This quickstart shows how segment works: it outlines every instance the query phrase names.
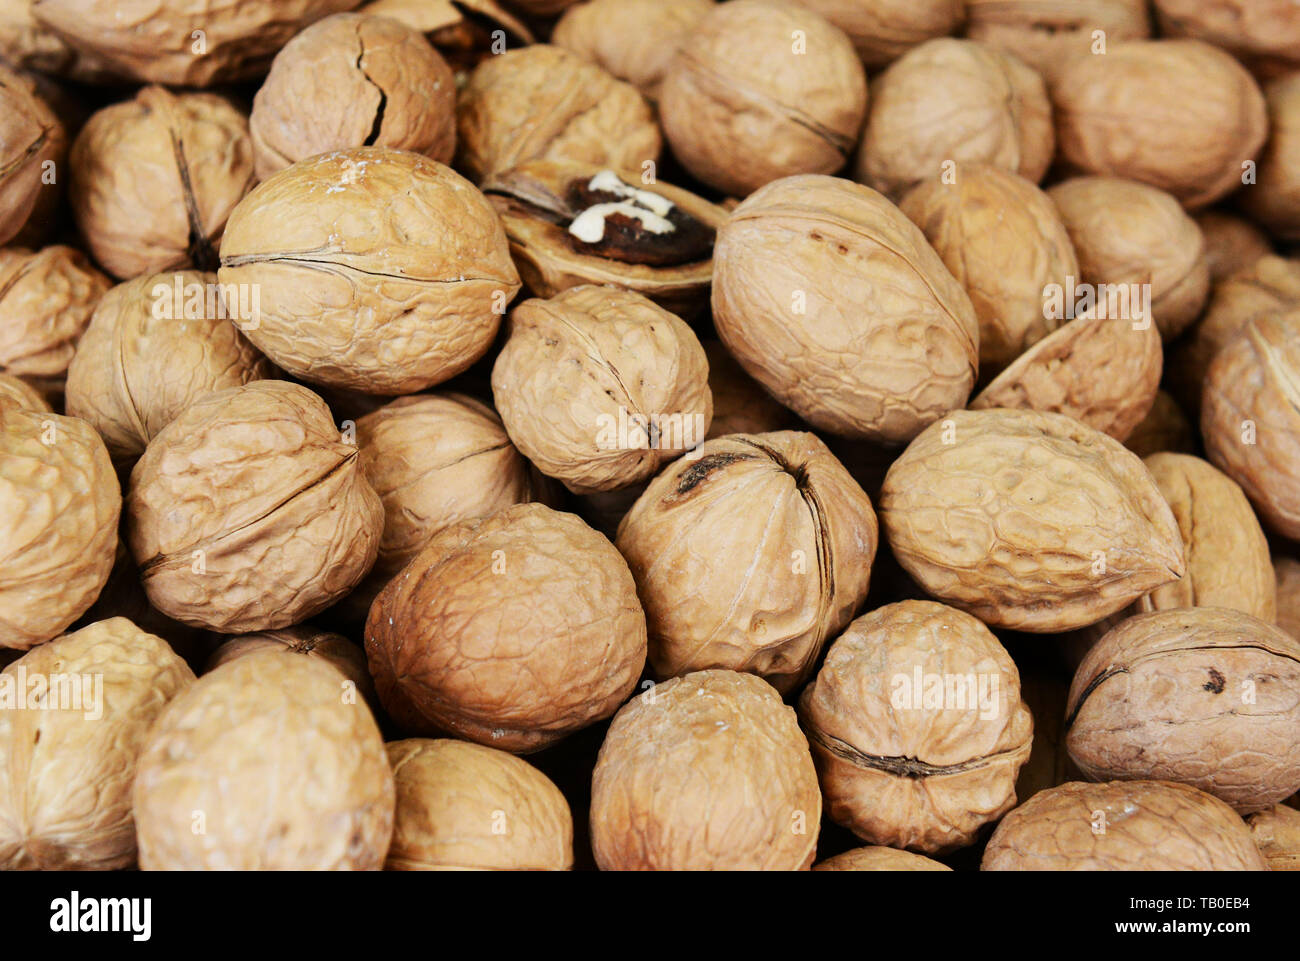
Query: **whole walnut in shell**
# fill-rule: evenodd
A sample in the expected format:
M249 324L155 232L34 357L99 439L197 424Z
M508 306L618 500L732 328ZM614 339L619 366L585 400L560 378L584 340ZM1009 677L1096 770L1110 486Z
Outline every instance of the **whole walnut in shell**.
M915 225L881 194L846 180L806 174L778 181L754 193L735 210L719 232L714 254L713 312L718 334L742 367L774 396L816 427L833 433L891 443L904 443L947 411L963 405L975 380L979 343L979 323L969 297Z
M20 378L11 375L0 373L0 410L9 409L21 409L48 413L53 411L48 402L38 390Z
M1198 607L1157 611L1128 618L1109 632L1088 652L1075 675L1067 707L1067 744L1071 757L1088 778L1166 780L1189 784L1222 799L1244 814L1267 809L1300 789L1300 641L1256 617L1224 608Z
M1288 556L1276 555L1272 558L1277 580L1276 622L1277 626L1300 640L1300 561Z
M1300 811L1285 805L1279 805L1271 809L1250 815L1246 819L1257 847L1265 858L1271 871L1300 871Z
M1142 462L1116 440L1065 415L1035 411L994 409L981 411L955 411L917 437L888 470L880 498L881 519L892 552L904 569L930 594L993 625L1037 633L1066 631L1093 623L1185 572L1184 550L1175 518Z
M195 679L193 673L162 639L146 633L122 617L96 623L35 648L4 670L4 686L20 692L21 702L0 711L0 831L0 869L107 870L126 868L135 862L136 839L131 806L131 788L148 730L167 702ZM35 703L32 683L42 680L42 703Z
M365 647L379 696L392 719L406 732L421 733L443 731L519 754L538 750L579 729L611 715L632 692L645 660L645 619L627 565L608 541L575 517L537 504L524 504L443 529L374 601L365 629Z
M868 846L850 850L817 863L812 867L812 871L952 871L948 866L919 854L883 846Z
M636 88L568 50L545 44L536 44L489 57L473 70L460 92L457 111L458 167L477 182L531 160L569 160L629 171L642 171L644 163L657 164L663 142L651 109Z
M1204 237L1206 259L1212 285L1217 290L1218 283L1241 269L1250 267L1258 260L1274 252L1266 234L1251 221L1216 209L1199 212L1194 218Z
M476 744L448 739L413 739L390 742L386 747L394 773L397 797L393 836L385 866L389 870L569 870L573 862L573 825L568 803L557 787L543 773L513 754Z
M127 501L128 541L152 605L181 622L233 634L285 627L307 619L353 589L373 564L383 524L383 506L360 470L357 447L342 440L324 403L308 389L285 381L265 380L204 395L157 434L133 469Z
M37 94L34 82L0 65L0 244L6 244L15 238L34 216L42 216L52 208L57 196L58 166L62 164L68 144L63 125L46 102Z
M94 58L70 47L54 32L37 21L32 12L32 0L0 0L0 59L17 70L38 72L81 81L94 82L106 79L104 66Z
M367 706L346 696L344 677L320 660L277 651L264 651L235 659L200 678L169 703L153 727L139 762L132 796L142 870L377 870L382 866L392 833L395 801L394 781L379 730Z
M261 293L258 322L244 325L245 335L279 367L310 382L380 394L405 394L435 385L465 370L490 348L507 305L520 287L499 219L483 196L450 168L416 154L379 147L363 147L318 156L292 165L258 186L234 212L222 241L220 278L222 285L250 285Z
M88 609L107 581L113 565L122 500L118 483L102 440L87 422L40 411L0 407L0 515L7 519L0 534L0 647L27 649L57 636Z
M865 598L877 543L876 518L868 497L815 434L788 431L753 435L737 434L705 442L691 456L671 463L648 487L620 524L615 544L627 559L645 607L650 637L649 663L659 678L715 667L758 673L784 694L800 684L812 672L824 643L846 625Z
M1300 9L1290 0L1155 0L1154 4L1161 31L1164 35L1195 37L1231 52L1259 74L1270 75L1293 70L1300 65Z
M1214 870L1219 871L1264 870L1268 868L1243 820L1225 803L1188 785L1154 781L1114 781L1102 784L1071 782L1037 794L1004 818L988 842L981 865L981 870L1118 871Z
M245 339L217 300L216 274L183 271L137 278L110 290L101 300L77 348L67 375L66 402L69 414L83 418L99 431L114 459L125 462L141 454L149 442L188 405L205 394L271 376L268 362Z
M761 678L722 669L690 673L656 685L627 704L616 716L601 747L592 778L591 835L596 862L602 870L806 870L814 861L822 804L812 759L793 710Z
M92 266L83 254L71 247L56 244L37 251L16 247L0 249L0 313L5 318L0 327L0 372L29 377L61 378L73 357L76 345L101 298L111 286L111 281Z
M334 150L373 145L413 151L450 164L455 148L455 80L449 65L420 33L402 23L383 17L343 13L327 17L298 34L278 53L253 102L250 126L257 175L262 181L296 161Z
M253 155L246 116L220 96L203 93L176 94L156 85L143 88L133 99L108 106L92 115L76 138L70 154L72 211L90 253L108 272L121 279L189 266L207 270L215 268L217 249L231 212L254 184Z
M696 336L682 320L638 294L615 287L584 285L566 290L549 300L525 300L510 314L508 338L493 367L492 384L495 403L512 442L538 469L579 493L617 489L649 479L668 461L704 442L712 414L706 355Z
M1051 285L1064 286L1080 272L1070 238L1054 205L1045 193L1019 175L988 164L962 164L953 168L954 183L938 176L925 179L901 200L900 209L918 226L969 295L979 320L980 371L1001 369L1063 321L1044 310L1044 290Z
M1147 414L1128 435L1124 442L1126 447L1142 458L1163 451L1186 454L1192 453L1196 448L1196 437L1191 423L1177 401L1168 393L1163 390L1158 390Z
M1269 84L1265 89L1269 115L1269 138L1259 159L1256 181L1244 186L1239 194L1241 205L1253 220L1267 229L1272 235L1291 243L1300 241L1300 160L1296 159L1300 151L1300 73L1293 73ZM1300 10L1296 10L1296 31L1300 37Z
M968 19L966 36L1015 55L1050 79L1072 58L1097 52L1100 44L1112 41L1147 38L1152 34L1147 0L965 0Z
M1050 102L1042 77L1015 57L971 40L941 38L925 42L904 54L873 81L871 102L854 169L854 178L896 199L920 181L941 176L949 163L986 163L1015 172L1034 183L1040 182L1053 158L1054 142Z
M870 843L916 849L929 853L944 852L973 843L979 829L1014 806L1016 774L1031 752L1032 715L1020 696L1018 668L990 631L971 615L930 601L902 601L857 618L831 646L820 672L799 698L801 721L808 735L830 817Z
M832 174L844 166L855 145L868 106L865 72L847 36L821 16L802 7L763 0L733 0L718 6L696 25L663 76L659 107L664 132L675 156L695 178L725 193L743 196L779 178L797 174Z
M205 674L233 660L263 651L287 652L319 660L334 667L368 703L375 703L374 690L363 648L341 635L318 630L305 625L277 630L245 634L231 637L213 651L204 668Z
M867 69L883 67L913 47L930 39L955 33L964 21L966 0L794 0L798 5L816 11L848 35Z
M1110 44L1105 54L1076 57L1062 66L1052 85L1059 156L1066 166L1080 172L1118 176L1146 183L1171 193L1187 208L1199 208L1221 198L1240 185L1244 163L1255 159L1265 141L1268 123L1264 97L1250 73L1228 54L1199 40L1127 40Z
M795 428L796 419L792 412L778 403L767 393L740 366L721 342L710 340L702 343L708 362L708 384L713 403L713 413L706 439L737 433L755 434Z

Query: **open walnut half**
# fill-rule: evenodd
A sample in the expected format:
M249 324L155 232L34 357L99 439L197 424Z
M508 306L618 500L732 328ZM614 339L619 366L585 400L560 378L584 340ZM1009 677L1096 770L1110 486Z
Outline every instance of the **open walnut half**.
M577 162L532 161L489 177L482 186L505 224L512 256L525 283L537 296L548 297L580 284L613 284L639 293L688 320L706 310L712 273L712 255L715 232L728 215L725 210L685 190L660 183L636 184L615 171Z

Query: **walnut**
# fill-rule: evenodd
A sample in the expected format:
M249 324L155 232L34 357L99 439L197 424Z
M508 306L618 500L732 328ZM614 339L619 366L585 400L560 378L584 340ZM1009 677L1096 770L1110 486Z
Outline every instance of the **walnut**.
M1147 414L1128 435L1124 442L1126 447L1142 458L1163 451L1185 454L1193 453L1196 446L1196 437L1190 421L1176 400L1164 390L1158 390Z
M708 361L708 383L713 402L713 416L705 439L740 433L754 434L793 429L796 419L792 412L779 404L768 394L744 371L720 341L709 340L702 343Z
M952 871L948 866L921 855L884 846L868 846L850 850L817 863L812 867L812 871Z
M204 668L205 675L235 659L268 650L293 653L323 661L336 669L353 688L344 690L345 695L352 689L373 706L377 704L363 649L342 635L318 630L305 625L277 630L252 633L231 637L213 651Z
M1250 815L1246 819L1257 847L1265 858L1271 871L1300 871L1300 811L1284 805L1279 805L1271 809Z
M27 377L61 379L73 357L75 348L100 299L111 286L111 281L91 265L85 256L71 247L56 245L33 251L18 247L0 248L0 310L5 320L0 326L0 372Z
M31 220L48 214L56 200L58 176L67 148L66 134L63 125L36 90L35 84L27 78L0 65L0 244L7 244L16 237Z
M1300 73L1293 73L1269 84L1265 89L1269 115L1269 139L1259 159L1256 181L1243 187L1239 195L1243 209L1256 221L1281 240L1293 243L1300 240L1300 162L1296 159L1300 148ZM1297 35L1300 36L1300 16L1295 21Z
M1212 285L1216 287L1219 283L1238 271L1251 266L1258 260L1273 253L1273 249L1265 233L1249 221L1216 209L1199 212L1195 218L1204 238L1206 259Z
M1105 42L1148 38L1152 31L1147 0L966 0L968 19L967 36L1015 55L1050 79L1073 57L1093 54L1098 48L1100 30Z
M11 375L0 373L0 411L14 408L47 413L52 412L48 402L38 390L22 379Z
M1300 561L1290 557L1274 555L1273 564L1277 579L1276 618L1277 626L1296 638L1300 640Z
M1164 35L1195 37L1209 42L1235 55L1261 75L1274 75L1300 68L1300 10L1289 0L1155 0L1154 4L1161 31Z
M867 69L882 68L910 49L927 40L955 33L965 20L965 0L842 0L794 0L797 4L818 12L848 35Z

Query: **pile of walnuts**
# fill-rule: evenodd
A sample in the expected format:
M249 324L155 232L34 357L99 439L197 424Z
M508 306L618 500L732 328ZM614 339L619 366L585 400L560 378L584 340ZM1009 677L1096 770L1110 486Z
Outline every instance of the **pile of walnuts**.
M0 5L0 869L491 869L1076 870L1300 869L1300 5L1258 2L901 0L247 0L124 5L102 0L24 0Z

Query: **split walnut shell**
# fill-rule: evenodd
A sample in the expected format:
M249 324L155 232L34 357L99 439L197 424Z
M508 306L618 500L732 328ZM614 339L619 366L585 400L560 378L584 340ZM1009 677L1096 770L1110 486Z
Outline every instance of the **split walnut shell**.
M1194 430L1187 416L1173 397L1163 390L1157 390L1151 406L1146 415L1129 434L1123 443L1140 458L1164 451L1185 454L1193 453L1197 446Z
M1073 871L1266 870L1266 864L1242 819L1226 803L1184 784L1151 781L1114 781L1102 784L1071 782L1039 793L1003 818L986 847L981 866L984 871L1069 870Z
M571 161L531 161L488 177L482 187L503 221L512 256L526 286L537 297L552 297L563 290L586 283L617 285L645 296L687 320L706 312L712 275L712 252L716 232L728 218L725 210L688 191L659 182L644 183L644 178L626 178L609 169Z
M867 83L863 67L846 35L821 16L802 7L763 0L734 0L719 5L696 25L665 73L660 92L659 115L674 155L695 178L724 193L742 197L772 181L795 174L832 174L842 168L853 150L867 109Z
M62 164L67 146L66 134L62 124L51 109L37 93L32 81L0 65L0 245L10 243L34 216L40 216L53 205L57 196L58 166Z
M1199 607L1138 614L1115 627L1090 650L1076 672L1067 704L1067 744L1071 757L1088 778L1166 780L1186 783L1224 800L1243 814L1265 810L1300 790L1300 641L1248 614L1220 608Z
M58 378L65 373L74 355L75 348L100 299L111 286L111 281L92 266L83 254L71 247L56 244L34 252L18 247L0 248L0 312L5 318L0 327L0 371L19 376Z
M193 673L162 639L142 631L126 619L116 618L91 625L36 648L5 669L0 686L27 703L10 703L0 713L0 798L0 867L9 870L110 870L126 868L135 862L136 837L130 800L137 762L150 727L166 703L195 679ZM45 704L31 703L38 680Z
M263 651L287 652L319 660L334 667L361 697L368 703L375 703L373 684L369 674L364 650L342 635L318 630L307 626L298 626L277 630L245 634L232 637L213 651L204 668L205 675L233 660ZM341 696L347 697L350 691L345 688Z
M1300 871L1300 811L1285 805L1279 805L1269 810L1250 815L1246 819L1256 844L1272 871Z
M612 714L633 690L645 660L645 621L627 565L608 541L575 517L537 504L526 504L446 528L381 592L371 608L365 631L365 647L380 699L395 722L405 731L418 734L442 731L516 753L535 751Z
M1300 65L1300 10L1289 0L1155 0L1154 4L1162 34L1170 36L1187 36L1204 40L1232 53L1259 74L1272 75L1293 70Z
M868 846L850 850L817 863L812 867L812 871L952 871L948 866L921 855L884 846Z
M657 163L663 143L651 109L633 85L617 80L603 69L560 47L536 44L486 58L471 74L461 90L457 110L458 166L476 183L531 160L575 161L625 171L641 171L645 163Z
M162 612L184 623L233 634L287 627L311 617L354 588L374 562L383 522L383 506L360 470L357 447L343 442L324 403L306 388L280 380L263 380L203 396L157 434L133 469L127 503L129 544L151 603Z
M980 327L969 297L915 225L878 192L841 179L806 174L778 181L754 193L735 210L719 232L714 254L713 311L718 334L742 367L774 396L814 426L832 433L895 444L906 442L948 410L964 405L975 379Z
M799 707L831 818L870 843L940 854L972 843L982 826L996 820L1014 805L1016 774L1030 754L1033 725L1031 714L1020 695L1018 669L992 633L973 616L930 601L902 601L857 618L831 646L820 672L800 697Z
M912 48L927 40L955 33L964 21L966 0L867 0L794 0L798 5L816 11L848 35L865 66L870 69L883 67Z
M184 271L137 278L110 290L99 302L68 370L66 393L67 413L85 419L99 431L115 461L127 461L142 454L149 442L188 405L203 395L271 376L271 366L244 338L217 301L216 274Z
M1210 209L1197 214L1195 218L1205 240L1205 252L1212 287L1216 290L1219 283L1236 272L1249 267L1261 258L1273 254L1273 248L1266 234L1251 221L1216 209Z
M215 268L217 248L231 213L254 183L253 154L246 116L221 97L203 93L175 94L155 85L142 89L134 99L109 106L92 115L75 140L70 154L72 211L92 257L110 273L122 280L190 265L206 270Z
M573 821L566 798L546 776L524 760L500 750L451 739L410 739L391 742L386 746L395 777L397 798L393 836L385 865L386 870L570 870L573 863Z
M1276 237L1289 242L1300 241L1300 162L1296 159L1300 150L1300 74L1292 74L1271 83L1265 90L1269 113L1269 139L1259 159L1256 181L1243 187L1239 195L1242 207L1252 218ZM1296 30L1300 35L1300 17L1296 18Z
M1034 183L1041 181L1053 157L1054 143L1050 102L1041 76L1013 56L970 40L942 38L926 42L906 53L873 80L872 97L853 177L894 199L919 182L942 175L948 163L986 163L1015 172Z
M377 870L382 866L391 837L395 800L394 782L381 735L367 706L344 696L344 680L334 668L317 659L268 650L237 658L200 678L169 703L153 727L139 762L132 796L142 870Z
M1037 633L1060 632L1092 624L1185 572L1184 550L1175 517L1140 460L1117 441L1063 414L996 409L981 411L955 411L917 437L888 470L880 497L881 519L895 558L928 593L993 625Z
M600 749L592 779L591 834L596 863L603 870L806 870L814 860L822 805L815 769L795 714L766 682L752 675L709 669L659 683L627 704L615 718Z
M1264 98L1254 79L1236 60L1222 50L1197 40L1127 40L1109 44L1106 54L1076 57L1063 66L1052 84L1059 154L1066 166L1081 172L1118 176L1146 183L1173 194L1186 208L1200 208L1224 196L1240 185L1243 165L1257 156L1267 136L1267 116Z
M47 413L52 412L50 405L38 390L20 378L6 374L0 373L0 411L8 409L20 409Z
M1015 55L1049 79L1074 57L1096 53L1100 43L1150 37L1152 29L1147 0L966 0L968 37Z
M0 408L0 516L7 518L0 544L0 647L28 649L58 635L90 607L108 579L114 560L121 503L120 488L103 442L90 425L78 419L32 410Z
M455 145L455 79L448 64L419 32L387 17L340 13L322 20L299 33L277 55L253 102L250 126L257 176L263 181L293 162L334 150L372 145L412 151L449 164Z
M666 463L703 442L713 413L706 355L692 330L680 319L640 295L620 288L587 285L571 288L550 299L525 300L510 314L508 338L495 361L492 375L493 399L512 442L542 473L558 479L575 494L616 489L647 480Z
M672 462L648 487L620 524L615 544L627 559L645 607L650 637L650 663L659 678L706 668L726 668L759 674L784 694L796 687L812 672L825 641L844 627L864 600L877 544L876 518L868 497L815 434L790 431L755 435L734 435L705 442L688 457Z
M282 369L311 382L385 395L413 393L451 378L470 366L491 347L502 314L520 287L500 221L481 193L448 167L415 154L376 146L330 153L294 164L257 187L232 215L221 248L221 284L250 285L261 294L258 322L243 326L247 338Z

